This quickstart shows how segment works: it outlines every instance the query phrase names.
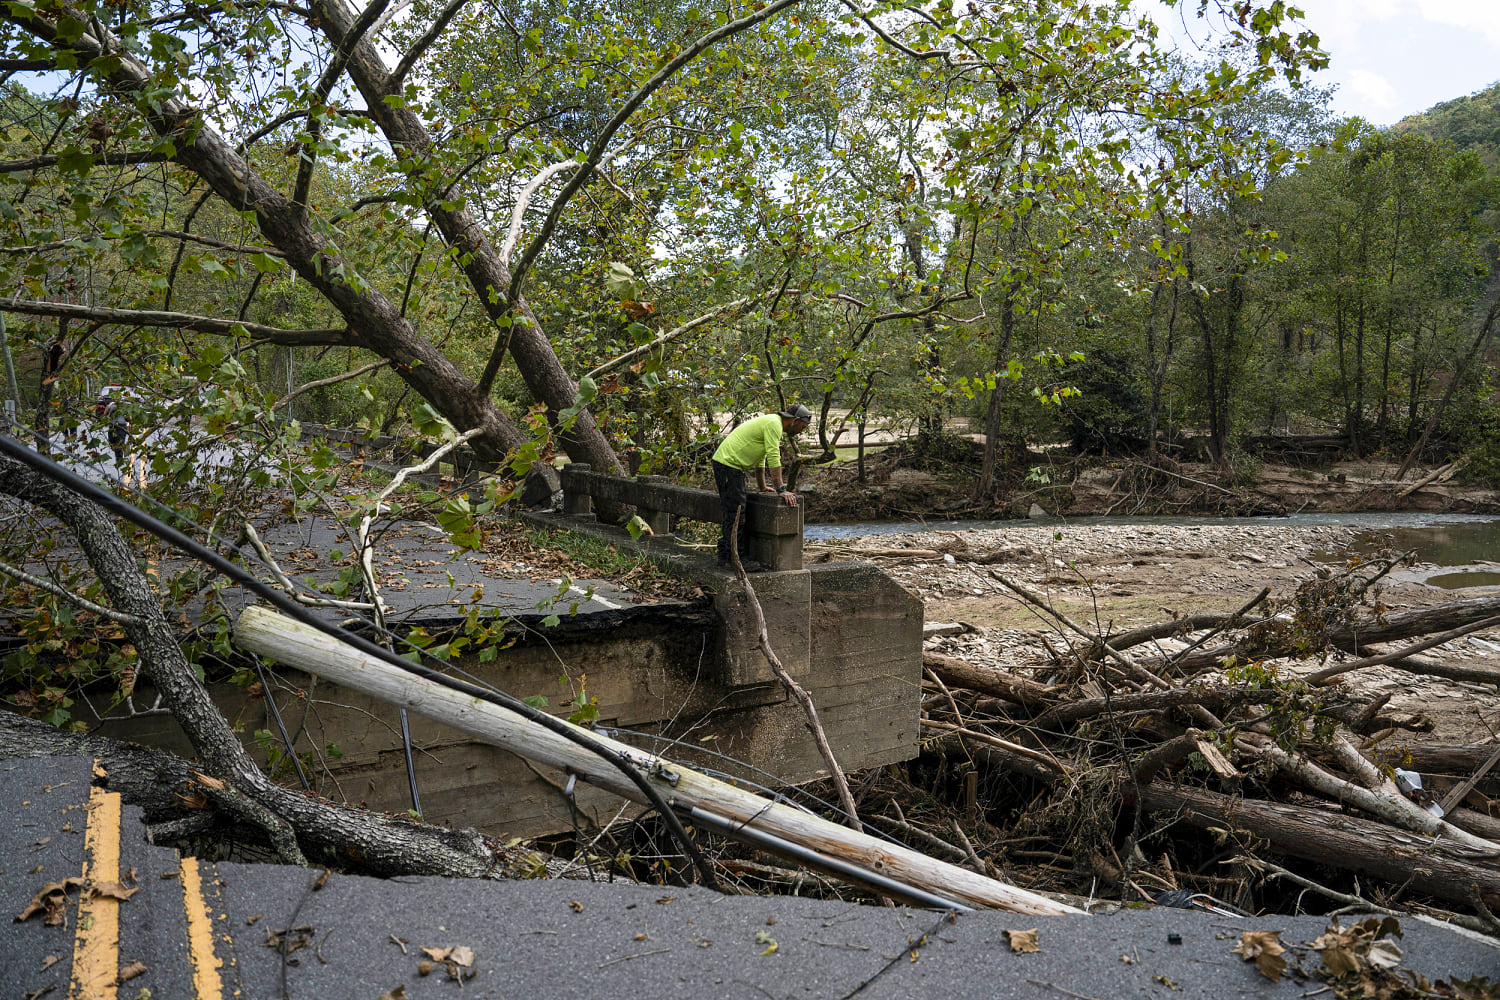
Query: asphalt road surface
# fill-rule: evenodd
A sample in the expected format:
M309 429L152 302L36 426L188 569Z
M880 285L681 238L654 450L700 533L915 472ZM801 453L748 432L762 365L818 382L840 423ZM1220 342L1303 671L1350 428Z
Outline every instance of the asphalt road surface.
M792 898L718 895L705 889L563 880L500 882L422 878L382 880L273 865L211 864L148 845L138 815L91 776L92 762L79 758L0 761L0 797L9 815L0 829L0 905L9 916L0 925L0 999L94 997L134 1000L461 998L747 998L974 998L978 1000L1084 1000L1332 997L1321 984L1297 973L1317 968L1319 954L1307 947L1330 923L1323 917L1230 918L1162 908L1097 916L1027 917L991 911L958 915ZM1493 941L1407 917L1402 920L1401 966L1433 979L1500 978L1500 947ZM1277 983L1233 952L1246 930L1277 930L1292 967ZM45 909L16 920L51 885L55 923L49 927ZM1014 952L1008 932L1034 930L1039 951Z

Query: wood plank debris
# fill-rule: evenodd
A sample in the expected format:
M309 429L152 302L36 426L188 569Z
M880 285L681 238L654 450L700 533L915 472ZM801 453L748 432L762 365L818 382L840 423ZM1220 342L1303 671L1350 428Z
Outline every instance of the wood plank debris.
M1490 772L1500 761L1495 745L1421 745L1408 738L1435 725L1425 714L1390 710L1391 693L1350 684L1368 667L1500 684L1495 667L1433 663L1413 654L1500 627L1500 599L1488 597L1393 614L1367 598L1371 585L1405 557L1321 569L1292 596L1251 615L1255 601L1229 614L1201 614L1125 631L1094 630L1056 609L1046 597L992 570L989 574L1052 625L1045 635L1046 665L971 663L960 656L965 639L933 639L923 659L930 672L922 727L929 751L949 760L969 760L985 780L1033 796L1032 820L1019 822L1009 835L1046 828L1037 818L1048 810L1072 820L1049 836L1030 835L1023 856L1057 858L1116 883L1099 892L1139 900L1152 879L1179 880L1228 893L1235 880L1204 872L1182 873L1119 849L1120 820L1138 816L1125 848L1184 825L1210 831L1232 860L1240 887L1263 884L1293 858L1347 873L1356 893L1374 907L1408 894L1414 904L1492 934L1500 927L1490 915L1500 909L1500 787ZM1427 791L1396 786L1395 767L1432 775ZM1347 890L1318 887L1331 900L1349 901ZM1153 655L1131 655L1128 650L1148 643ZM1403 644L1373 656L1376 642ZM1215 640L1195 650L1194 636Z

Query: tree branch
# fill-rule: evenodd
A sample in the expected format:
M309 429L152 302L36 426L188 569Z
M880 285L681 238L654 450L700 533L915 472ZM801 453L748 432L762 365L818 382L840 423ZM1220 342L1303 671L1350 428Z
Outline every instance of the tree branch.
M355 214L366 207L377 204L389 204L399 200L399 195L393 194L369 195L360 198L335 214L330 221L335 224Z
M759 648L777 678L803 709L806 723L821 757L827 765L837 791L846 823L855 831L862 831L863 827L845 773L836 758L821 722L814 702L804 688L788 673L771 645L763 610L740 559L737 542L739 520L747 511L742 507L737 511L734 523L728 531L731 558L734 571L751 611Z
M506 296L507 301L514 303L519 299L528 271L554 231L567 204L582 187L602 159L611 140L652 93L701 53L719 41L764 22L800 0L777 0L749 15L727 23L704 35L687 47L658 71L629 98L596 138L586 158L555 201L542 228L533 239L514 270Z
M405 77L419 58L437 39L468 0L450 0L426 31L401 58L397 65L388 78L388 88L393 93L399 91Z
M525 185L519 194L512 213L511 223L504 242L499 252L501 263L508 266L521 232L524 214L535 192L549 179L556 174L567 169L580 166L577 160L567 160L545 167Z
M760 295L741 298L720 306L654 339L602 364L588 373L585 377L595 380L670 342L680 336L728 312L742 308L765 297L766 292Z
M481 429L476 428L462 434L438 448L419 464L402 468L378 496L360 521L355 539L358 560L365 587L372 602L377 627L383 628L386 607L380 597L379 584L373 564L374 545L370 537L370 530L375 516L387 499L399 489L409 475L424 473L438 463L440 459L477 435Z
M951 60L952 50L947 49L922 51L911 49L896 39L880 26L868 15L856 7L852 0L843 0L844 4L854 16L872 30L886 43L908 57L919 60L940 59L947 61Z
M353 379L373 371L389 366L389 360L381 360L364 365L357 369L340 375L305 383L274 402L271 408L273 412L284 407L295 397L311 390Z
M46 580L0 562L0 572L21 582L36 587L92 613L127 626L137 626L142 622L138 617L96 604Z
M237 546L242 540L250 545L264 564L268 567L277 582L288 595L299 603L309 607L337 608L346 610L365 611L373 610L375 606L369 603L313 597L305 593L287 576L252 525L247 520L242 527L240 540L236 541Z
M317 344L329 346L364 346L347 328L288 330L245 321L220 319L176 312L120 309L40 300L0 299L0 311L31 315L57 317L121 325L193 330L197 332L221 335L234 335L242 332L280 344L302 345Z
M1429 637L1418 643L1389 652L1326 667L1307 675L1303 679L1314 685L1324 685L1330 683L1334 677L1351 671L1401 660L1464 635L1500 624L1500 616L1492 616Z
M110 166L123 166L173 161L173 157L162 153L154 152L136 152L134 153L105 153L99 155L97 163ZM11 161L0 161L0 173L12 173L43 169L57 165L61 158L58 154L44 154Z
M0 253L11 254L35 254L62 249L86 249L84 242L94 239L119 239L134 235L140 235L151 238L163 238L193 243L237 253L258 253L284 258L285 254L281 250L271 247L234 244L212 238L181 231L165 230L142 230L122 236L84 236L42 244L19 246L0 246Z
M350 55L361 39L388 5L391 0L371 0L370 4L362 11L351 28L338 42L334 55L315 86L314 95L315 107L325 106L333 87L346 68ZM313 114L309 120L308 134L310 141L301 144L301 153L292 201L306 211L312 178L317 160L316 146L322 135L322 120Z

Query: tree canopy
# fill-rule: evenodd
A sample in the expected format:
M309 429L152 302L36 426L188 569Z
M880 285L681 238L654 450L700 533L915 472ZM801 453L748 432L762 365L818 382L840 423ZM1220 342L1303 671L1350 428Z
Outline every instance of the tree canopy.
M817 410L819 458L835 459L840 428L875 415L938 431L955 414L982 425L987 446L975 493L994 502L1005 442L1070 439L1077 450L1187 449L1194 438L1231 470L1249 434L1333 428L1358 452L1424 443L1454 392L1473 426L1499 426L1471 323L1490 281L1487 210L1495 198L1479 97L1431 136L1334 121L1306 75L1328 61L1285 0L1166 4L1212 23L1216 47L1175 54L1133 0L903 4L805 0L719 4L537 0L502 6L427 0L185 3L6 0L0 20L0 275L18 421L35 443L108 459L103 435L70 440L105 385L135 421L154 494L203 524L231 519L249 489L291 487L294 504L319 496L333 457L297 450L297 418L465 443L515 475L563 456L607 472L662 470L742 414L802 400ZM48 609L45 642L70 643L94 669L121 680L139 654L179 669L141 588L50 558L46 542L17 530L6 541L19 563L41 560L47 573L14 578L12 597ZM0 489L82 532L95 523L31 473L0 457ZM58 651L38 641L6 662L32 686L30 711L66 723L66 690L32 669ZM118 551L99 550L110 575L134 573ZM462 534L473 510L456 499L447 522ZM385 500L354 500L353 522ZM112 619L97 600L130 604Z

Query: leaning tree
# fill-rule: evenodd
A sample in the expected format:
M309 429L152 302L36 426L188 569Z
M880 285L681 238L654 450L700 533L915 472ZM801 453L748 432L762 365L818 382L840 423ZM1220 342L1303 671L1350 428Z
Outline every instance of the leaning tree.
M254 393L245 371L259 349L344 351L339 379L390 378L484 457L524 467L556 442L574 460L618 472L616 445L598 419L597 385L607 372L659 368L669 344L764 308L749 336L770 369L793 358L799 378L866 385L876 366L851 362L873 330L901 326L919 343L976 323L997 292L1019 296L1056 262L1030 245L1001 260L1039 213L1054 223L1049 240L1105 215L1169 211L1198 151L1230 141L1214 122L1214 106L1323 59L1284 2L1197 5L1261 55L1256 65L1162 86L1154 29L1123 0L915 6L782 0L712 10L625 4L621 21L595 9L537 2L518 17L466 5L376 0L360 11L339 0L294 4L10 0L0 12L0 71L6 75L0 180L0 316L21 317L19 353L37 379L41 434L73 366L168 380L162 358L222 384L203 426L217 438L273 412L277 394ZM259 825L284 858L346 839L393 871L402 852L379 840L389 824L306 805L257 773L211 705L110 513L16 461L0 457L0 491L74 535L96 578L4 567L24 596L128 645L195 743L201 771L154 761L225 811ZM571 273L601 274L626 343L581 347L556 302ZM108 748L4 713L3 753ZM487 78L465 66L456 33L486 34L486 23L509 30L514 59ZM477 873L492 861L483 844L418 831L443 860L409 868ZM1183 150L1172 170L1131 161L1130 127L1154 129ZM799 310L809 336L838 347L812 363L805 343L775 325ZM621 212L632 221L634 261L614 260ZM20 563L39 556L14 532L10 554ZM653 282L674 305L670 316L644 294Z

